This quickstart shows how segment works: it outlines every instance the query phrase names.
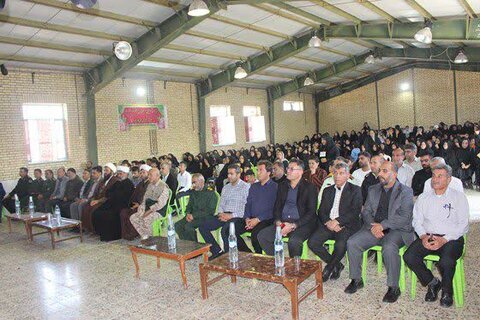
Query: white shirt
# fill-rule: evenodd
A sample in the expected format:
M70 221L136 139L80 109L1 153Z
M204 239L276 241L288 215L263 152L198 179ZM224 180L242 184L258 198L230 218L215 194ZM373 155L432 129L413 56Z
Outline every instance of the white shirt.
M397 179L403 184L409 187L411 187L412 183L412 180L415 173L414 169L402 162L402 166L398 168L397 172Z
M417 234L421 236L428 233L444 235L445 240L457 240L468 232L469 212L469 206L467 198L463 192L454 189L449 186L444 194L440 195L436 195L433 189L427 192L422 193L418 198L414 206L413 213L413 226Z
M335 192L334 202L332 208L330 212L330 219L333 220L338 218L339 216L339 205L342 193L346 183L348 183L347 181L345 184L340 187L340 191L339 189L336 185L334 186Z
M451 183L450 181L449 187L458 191L464 192L464 190L462 182L460 179L452 176ZM423 193L426 193L432 190L431 183L432 178L429 178L429 179L425 181L424 186Z
M361 186L367 174L371 172L371 170L365 171L364 172L362 168L358 168L360 169L355 170L352 175L353 177L353 184L358 185L356 186Z
M191 189L192 185L192 178L190 173L186 171L182 174L183 173L178 173L177 178L179 188L178 192L185 192Z
M421 162L419 158L415 157L414 161L413 162L409 162L406 160L404 160L404 164L408 165L409 166L416 172L422 169L422 167Z
M333 176L328 176L324 181L318 195L318 204L319 206L322 198L322 197L324 189L329 186L334 185L334 181Z

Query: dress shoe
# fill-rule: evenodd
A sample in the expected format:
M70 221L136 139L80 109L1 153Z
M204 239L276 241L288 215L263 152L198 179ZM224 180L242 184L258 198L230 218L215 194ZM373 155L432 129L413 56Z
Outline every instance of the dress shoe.
M352 294L356 292L358 291L356 290L363 288L364 286L363 281L362 279L358 280L352 279L351 283L348 285L344 291L345 293Z
M425 297L425 301L430 302L436 301L438 297L438 293L440 290L442 285L440 281L438 279L434 279L437 281L435 283L431 284L428 285L427 292Z
M392 303L396 302L401 293L399 288L397 287L388 287L388 291L387 292L383 298L383 302Z
M330 277L334 269L334 266L330 264L327 264L324 269L322 273L322 281L324 282L329 281L327 280L331 278Z
M447 293L442 291L442 295L440 301L440 305L444 307L448 307L452 306L453 302L453 297L451 293Z
M335 280L339 279L340 275L342 271L345 267L340 261L339 263L334 266L336 267L334 267L330 277L331 280Z

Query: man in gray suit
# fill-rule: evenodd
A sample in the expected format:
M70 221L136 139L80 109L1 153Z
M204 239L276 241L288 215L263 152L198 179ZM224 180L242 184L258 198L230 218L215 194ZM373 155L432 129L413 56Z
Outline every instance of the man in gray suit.
M397 171L393 162L384 162L380 168L379 176L379 183L370 187L368 192L368 196L362 212L363 222L363 228L352 236L347 242L350 277L352 281L345 290L346 293L354 293L363 286L361 274L363 252L373 246L382 245L382 252L387 272L387 280L388 290L382 301L394 303L400 295L399 282L401 257L399 255L399 249L405 245L411 244L415 238L412 225L413 213L413 192L411 188L400 183L397 179Z

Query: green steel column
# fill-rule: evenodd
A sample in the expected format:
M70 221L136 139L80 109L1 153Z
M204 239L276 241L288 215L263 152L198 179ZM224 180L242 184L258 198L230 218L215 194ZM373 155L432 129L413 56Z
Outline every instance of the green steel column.
M456 76L456 72L457 71L453 70L453 80L454 98L454 104L455 120L455 124L458 124L458 109L457 92L457 87Z
M378 130L380 130L380 111L379 106L378 89L378 82L375 76L375 96L376 104L377 118L377 122Z
M201 96L201 90L200 85L196 84L196 86L198 111L199 123L198 131L199 129L199 147L201 153L206 152L206 115L205 98Z
M274 120L274 100L273 100L271 95L270 90L266 90L267 96L268 117L269 125L269 132L270 142L271 144L275 144L275 134L274 129L275 131Z
M320 132L319 131L319 119L320 113L319 111L320 107L319 103L320 104L318 97L317 99L317 95L316 92L313 96L312 94L312 98L314 102L315 112L316 129L316 133Z
M91 160L94 164L98 164L98 150L97 137L96 112L95 99L95 95L91 93L86 94L87 118L87 160Z

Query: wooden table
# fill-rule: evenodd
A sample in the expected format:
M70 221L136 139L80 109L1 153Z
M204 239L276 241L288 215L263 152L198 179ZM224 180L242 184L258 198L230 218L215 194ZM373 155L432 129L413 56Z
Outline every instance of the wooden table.
M24 223L25 228L27 236L29 241L33 241L32 227L32 223L38 221L47 220L47 214L45 213L36 212L32 215L28 214L30 213L25 213L18 215L14 213L13 214L9 213L4 215L7 219L8 223L9 233L13 232L12 231L12 228L11 221L20 221Z
M139 278L139 267L137 254L144 254L154 256L157 258L157 267L160 268L160 258L177 261L179 262L184 288L188 288L187 280L185 270L185 262L190 259L203 255L204 263L208 262L208 254L211 244L203 244L191 241L177 239L175 252L168 249L168 242L166 237L151 237L147 239L139 241L139 245L133 245L129 246L132 255L136 270L136 277Z
M41 232L34 234L32 232L32 241L34 235L49 233L51 238L52 249L55 249L55 244L59 242L66 241L72 239L80 238L80 241L83 242L82 223L81 221L72 219L62 218L59 224L53 217L50 221L45 220L32 223L32 226L47 230L45 232ZM55 233L60 237L60 231L65 230L72 229L79 228L79 234L67 237L56 239L55 237Z
M221 279L230 275L232 283L236 283L236 276L247 278L256 279L282 284L291 293L292 315L293 319L299 319L299 304L311 294L316 291L318 299L323 299L322 266L320 261L306 260L300 260L300 264L296 266L293 258L285 258L285 267L281 269L276 269L273 257L243 252L239 252L239 261L236 267L230 264L228 254L225 254L216 259L207 263L203 263L199 265L200 270L202 293L202 299L208 299L208 286L213 284ZM298 298L298 286L313 274L315 275L316 285L305 293L302 297ZM223 274L209 280L208 275L211 271Z

